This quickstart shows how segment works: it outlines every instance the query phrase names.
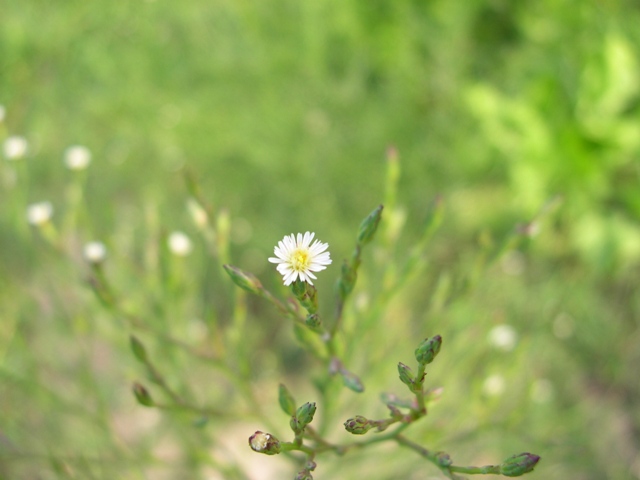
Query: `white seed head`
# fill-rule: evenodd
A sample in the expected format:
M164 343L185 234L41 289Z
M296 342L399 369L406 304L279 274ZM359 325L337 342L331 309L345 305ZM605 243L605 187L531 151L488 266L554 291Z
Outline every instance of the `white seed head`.
M48 201L41 202L30 204L27 208L27 219L30 224L35 226L39 226L44 224L48 222L52 218L53 212L53 208L52 204Z
M26 154L28 149L28 145L27 141L24 137L18 136L10 136L4 141L3 148L3 152L6 159L11 160L17 160L24 157Z
M174 231L169 235L168 240L168 246L170 251L174 254L178 256L186 256L190 254L193 248L192 243L189 237L184 233L180 231Z
M107 255L107 251L106 247L103 242L95 241L94 242L90 242L84 245L83 250L83 256L86 261L90 263L97 264L101 263L105 260Z
M78 145L74 145L66 149L64 155L64 163L68 169L77 171L86 169L91 161L91 152L87 147Z
M512 326L505 324L495 326L491 329L488 335L489 343L496 348L505 351L512 351L517 342L517 334L515 330Z

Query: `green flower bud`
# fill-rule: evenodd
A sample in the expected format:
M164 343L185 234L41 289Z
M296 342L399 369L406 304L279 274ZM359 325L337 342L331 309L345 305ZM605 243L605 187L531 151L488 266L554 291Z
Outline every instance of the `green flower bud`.
M295 416L298 420L299 424L299 428L302 429L312 422L314 415L316 411L316 402L308 402L303 405L297 409Z
M314 314L317 311L318 305L317 289L309 283L298 280L292 284L292 291L297 299L307 310L310 314Z
M358 376L351 372L343 368L339 371L343 379L343 384L348 388L353 391L357 393L362 393L365 388L362 382Z
M413 389L414 386L415 376L409 367L402 363L399 363L398 366L399 377L402 382L406 385Z
M453 462L450 457L446 452L436 452L435 456L436 462L439 466L445 468L451 466Z
M398 408L392 404L387 404L387 407L390 411L390 416L393 418L400 418L402 417L402 413L399 408Z
M355 285L357 278L357 272L350 264L346 259L342 265L341 272L341 276L338 281L337 285L338 293L341 299L345 300L347 296L351 293Z
M425 365L431 363L439 352L441 347L442 342L442 338L439 334L435 336L424 340L418 347L415 351L415 355L416 359L420 364Z
M360 226L358 237L358 242L360 245L364 245L370 242L373 238L376 231L381 218L381 214L383 209L383 205L379 205L374 211L370 213L368 217L364 220Z
M256 431L249 439L249 444L252 449L256 452L261 453L268 455L272 455L279 454L281 450L281 446L279 440L275 437L268 433L264 433L260 431Z
M262 287L261 283L254 275L247 273L236 267L231 265L223 265L223 267L235 284L241 288L251 293L259 295L261 293Z
M305 320L305 324L310 327L313 328L319 327L322 323L318 315L314 313L307 316Z
M296 403L293 397L285 385L281 384L279 386L279 403L282 410L287 414L291 416L294 416L296 412Z
M356 435L361 435L366 433L370 430L376 426L365 417L360 415L354 416L356 417L350 418L344 422L345 429L349 432Z
M317 466L315 462L311 460L309 460L306 464L304 468L304 469L297 473L295 480L313 480L313 478L311 474L311 472L315 470L316 466Z
M146 388L137 382L133 384L132 390L138 402L139 403L144 406L151 407L155 405L153 400L150 394Z
M505 460L500 466L500 474L510 477L514 477L523 475L532 471L540 459L540 457L536 455L528 453L521 453L513 456Z
M147 362L147 355L146 350L143 344L134 336L130 334L130 347L134 355L140 362L145 363Z

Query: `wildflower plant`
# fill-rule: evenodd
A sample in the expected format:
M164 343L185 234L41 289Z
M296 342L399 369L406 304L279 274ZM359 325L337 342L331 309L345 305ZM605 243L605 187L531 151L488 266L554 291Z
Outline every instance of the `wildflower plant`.
M457 474L496 474L511 477L521 476L533 470L541 457L534 454L524 453L513 455L499 464L476 467L455 465L449 453L428 449L409 439L404 433L409 427L427 415L428 405L440 396L441 388L428 388L425 384L427 366L435 360L441 349L443 339L439 334L425 339L417 345L414 355L417 364L415 371L403 362L397 365L400 382L408 389L409 398L389 394L382 397L389 412L388 418L374 419L358 414L344 420L344 429L352 435L363 436L373 431L366 440L335 443L323 437L321 428L315 428L312 424L318 407L316 402L307 402L299 406L285 385L280 384L278 399L282 411L291 418L289 423L293 438L289 441L280 440L272 434L258 430L249 437L249 447L256 452L269 455L298 451L304 456L295 480L312 480L319 456L330 452L340 455L382 442L391 442L413 451L439 468L445 477L459 480L465 478ZM327 245L317 241L311 244L314 234L309 233L285 236L275 248L275 256L268 260L278 265L277 269L301 307L307 312L306 317L295 308L285 308L251 275L231 266L224 266L231 278L239 287L270 300L299 325L304 324L310 331L319 334L326 347L326 355L319 355L329 375L342 373L345 386L358 393L364 392L364 386L358 377L347 370L336 352L335 339L340 334L339 323L344 303L355 287L362 248L373 239L380 223L383 207L379 205L361 224L354 253L350 261L345 261L337 285L338 315L332 329L325 329L318 315L318 292L311 280L317 278L311 273L323 270L331 263Z
M186 418L207 445L220 444L216 431L206 428L211 421L226 425L239 420L255 425L248 434L249 449L260 454L285 456L296 464L292 478L309 480L323 469L323 463L330 454L343 458L384 442L417 454L416 466L429 461L448 479L462 479L461 475L484 474L519 476L532 471L540 457L529 453L516 454L497 464L484 466L464 466L455 462L449 453L428 448L410 437L410 431L426 417L432 404L442 396L443 389L426 381L427 367L437 364L444 338L432 331L396 364L398 380L396 391L381 396L387 417L378 417L370 407L345 410L343 397L377 395L366 388L361 364L353 352L368 353L366 349L357 349L354 321L363 332L375 328L375 315L356 319L350 306L362 276L361 266L378 242L386 248L397 240L403 217L395 202L399 168L397 152L389 150L385 205L376 206L360 224L351 255L336 267L328 244L318 239L313 231L286 235L274 246L273 257L264 251L264 263L275 265L270 278L260 278L232 263L230 250L231 220L226 209L213 210L192 174L185 175L189 197L187 205L196 233L158 228L154 256L146 258L155 283L148 281L145 287L159 292L142 300L135 298L136 288L125 288L112 280L117 270L126 268L118 258L117 250L99 240L79 245L75 255L84 261L87 283L108 315L124 326L137 377L130 383L130 395L141 407L159 410L178 421ZM289 323L303 354L310 359L305 378L315 393L301 402L284 380L273 384L274 401L270 406L262 389L255 386L255 367L251 362L258 331L248 327L250 294ZM183 333L193 326L173 321L189 308L186 267L201 247L222 267L218 274L227 281L231 307L226 320L211 312L205 332L189 340ZM422 253L441 222L444 202L437 196L431 205L418 242L406 252L404 261L386 263L382 274L374 278L378 295L370 300L373 312L380 312L426 265ZM77 223L63 221L59 231L54 228L50 203L31 204L27 219L58 253L68 254L63 247ZM216 389L223 393L220 398L199 395L190 383L188 373L196 361L214 372ZM436 287L433 304L442 305L471 288L479 275L480 267L453 288ZM526 228L520 228L482 257L485 266L499 258L525 237ZM241 465L218 464L213 458L214 467L230 478L247 480ZM319 276L337 275L333 292L322 291ZM502 349L516 341L502 332L494 343ZM333 310L326 310L323 295L334 298ZM281 282L285 288L275 292L265 286ZM74 179L74 183L84 196L84 184ZM67 210L73 210L75 204L68 195ZM278 409L285 413L281 418L273 413ZM388 213L389 221L385 223L382 212Z
M295 478L311 480L328 453L343 456L384 442L417 453L416 463L430 461L448 479L463 479L461 475L484 474L519 476L532 471L540 459L537 455L526 453L516 454L495 465L467 466L457 464L449 453L425 447L408 436L410 429L427 415L430 405L441 397L443 388L426 383L427 367L434 363L443 345L443 336L434 334L416 343L414 352L397 365L398 391L381 396L389 416L375 419L368 411L353 411L344 416L339 399L343 395L370 395L354 363L352 334L346 328L345 317L346 307L356 289L365 250L375 244L382 229L382 242L393 242L398 232L399 210L394 206L398 164L396 151L388 154L388 183L385 198L396 221L390 225L383 224L383 205L374 208L359 226L352 255L341 263L333 295L335 306L331 314L321 309L320 292L316 284L319 275L333 265L329 245L317 239L314 232L288 234L278 241L271 257L265 254L264 261L272 264L289 294L284 296L273 292L255 275L229 262L230 221L225 209L215 215L203 196L194 177L186 175L189 192L188 211L212 255L220 261L226 274L239 289L232 293L235 302L231 323L218 329L221 340L213 352L198 349L174 335L172 328L159 329L129 309L110 281L103 261L95 262L85 255L93 272L91 285L101 303L116 315L126 320L131 328L130 349L145 372L146 379L132 382L132 394L141 406L172 412L185 412L196 416L195 424L203 426L213 419L228 423L234 419L255 420L256 429L248 438L249 449L267 455L283 455L297 463ZM299 403L290 389L281 382L277 388L277 404L288 419L289 435L281 435L282 422L269 413L273 410L252 385L251 349L247 327L246 295L254 295L273 307L278 316L291 322L294 335L302 348L316 362L311 380L316 396ZM164 360L146 345L153 337L205 361L224 375L235 398L219 405L194 400L181 381L165 371ZM417 246L409 251L406 262L388 269L379 279L382 283L379 305L386 303L424 267L421 253L442 219L442 200L435 198ZM521 228L482 258L487 262L498 259L524 237ZM186 234L174 231L167 239L172 255L186 255ZM471 287L474 279L470 277L458 287L458 292L436 293L446 298L433 301L441 303ZM343 431L338 439L331 435L332 423L340 414ZM364 319L363 328L369 328L371 319ZM185 289L175 290L169 283L174 296ZM193 247L189 239L188 252Z

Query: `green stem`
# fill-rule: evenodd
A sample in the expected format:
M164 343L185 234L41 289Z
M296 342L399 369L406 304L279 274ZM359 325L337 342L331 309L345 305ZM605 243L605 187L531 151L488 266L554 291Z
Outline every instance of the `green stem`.
M393 431L385 434L381 434L370 437L366 440L360 442L356 442L349 444L342 445L338 445L334 447L337 453L341 454L345 453L350 450L363 448L369 445L386 441L399 438L401 433L410 425L408 423L404 423L399 426Z
M436 465L442 472L446 476L451 479L457 478L453 475L451 468L443 465L439 464L438 459L438 453L427 449L409 440L403 436L397 435L395 439L399 445L403 446L415 451L423 457Z
M295 441L293 442L281 442L281 448L283 452L292 451L300 451L305 453L310 456L315 456L317 450L302 444L297 445Z
M425 370L426 366L422 364L418 364L418 370L416 376L416 390L413 392L415 393L418 406L417 416L416 419L426 415L426 406L424 392L424 382Z
M489 466L477 467L449 466L450 471L459 473L472 474L491 474L500 475L500 465L487 465Z

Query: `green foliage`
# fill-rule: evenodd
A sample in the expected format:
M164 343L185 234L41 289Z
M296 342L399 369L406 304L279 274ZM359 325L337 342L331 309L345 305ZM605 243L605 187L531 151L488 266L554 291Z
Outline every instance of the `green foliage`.
M285 454L267 459L274 471L255 473L243 426L265 428L282 438L288 433L278 403L292 417L292 398L276 400L276 384L285 383L299 399L318 399L317 434L342 442L345 419L357 419L353 429L379 435L377 420L407 402L391 393L376 403L377 392L400 392L395 364L409 360L419 340L438 331L447 342L423 396L430 417L412 427L410 441L455 453L455 463L481 465L512 451L534 451L544 459L527 478L624 480L637 476L640 385L637 381L640 306L636 277L640 258L638 172L640 10L629 0L603 3L415 0L385 2L277 0L273 2L132 1L106 2L6 0L0 16L0 141L18 134L29 142L24 159L0 159L0 384L0 478L292 478ZM317 314L295 309L266 258L283 234L311 229L330 244L334 263L318 281ZM416 451L404 450L380 463L379 451L366 450L298 465L298 478L426 478L431 474ZM385 210L372 243L354 252L354 227L382 198ZM77 143L93 152L86 171L64 169L63 151ZM54 216L38 226L25 221L27 206L50 200ZM106 259L83 259L83 246L97 239L107 245ZM279 440L258 435L257 445L279 450ZM328 348L320 333L339 330L344 333ZM171 244L173 231L186 232L190 245ZM336 280L340 311L333 312L331 289ZM442 452L428 452L445 467L452 460ZM495 468L518 468L518 455Z

